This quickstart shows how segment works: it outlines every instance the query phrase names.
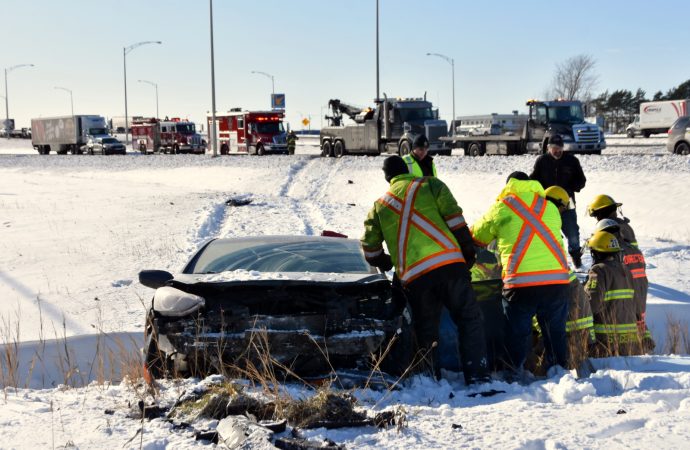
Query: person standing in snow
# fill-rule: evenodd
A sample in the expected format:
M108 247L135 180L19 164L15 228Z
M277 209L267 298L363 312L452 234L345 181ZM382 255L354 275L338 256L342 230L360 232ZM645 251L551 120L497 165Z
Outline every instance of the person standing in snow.
M561 215L562 223L562 230L568 242L568 251L576 268L581 268L581 251L579 229L575 207L575 193L585 187L586 179L579 161L574 155L563 151L563 138L559 135L552 135L549 140L547 152L536 159L530 178L540 182L544 189L554 186L559 186L566 190L570 199L568 207Z
M621 248L619 240L612 234L605 231L596 231L586 243L590 250L594 263L590 269L585 287L585 291L590 301L594 319L594 329L596 337L596 344L592 352L593 356L597 357L634 355L643 353L637 326L632 277L619 258Z
M503 305L507 323L505 341L510 365L514 372L511 376L521 376L531 342L532 328L532 319L535 314L543 334L546 354L545 368L555 365L567 367L568 359L565 325L567 316L569 272L561 235L561 215L554 204L546 200L544 190L538 181L509 177L507 184L498 199L480 219L473 224L471 231L476 244L484 247L495 239L501 259L503 284Z
M296 146L296 140L298 140L298 138L295 133L294 130L290 130L287 135L287 140L288 154L290 155L294 155Z
M489 381L483 318L471 286L469 269L475 260L473 243L461 209L446 185L436 177L417 177L409 172L404 160L396 155L384 159L383 169L386 181L390 183L389 191L376 201L364 222L365 230L361 242L367 261L373 266L389 271L395 265L395 272L408 294L418 344L431 356L431 368L436 377L441 376L437 343L442 308L445 304L458 328L459 344L464 375L467 384ZM383 242L387 245L390 255L384 253Z
M428 154L429 143L428 139L423 133L414 139L413 146L411 153L403 156L403 159L407 165L408 169L408 172L416 177L431 176L437 177L437 173L433 158Z

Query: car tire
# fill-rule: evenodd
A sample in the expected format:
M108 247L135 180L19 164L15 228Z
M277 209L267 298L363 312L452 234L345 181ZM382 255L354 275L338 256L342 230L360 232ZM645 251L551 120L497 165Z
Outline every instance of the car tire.
M333 149L330 141L323 141L321 147L321 156L324 157L332 157L333 155Z
M334 157L339 158L340 158L346 154L346 150L343 141L339 140L335 142L333 149L333 153Z
M686 155L690 154L690 145L686 142L681 142L676 145L675 149L675 153L681 155Z
M469 145L468 152L470 156L478 157L479 156L483 156L485 153L480 143L474 142Z
M399 144L399 156L403 156L408 155L411 151L411 146L409 140L405 140Z

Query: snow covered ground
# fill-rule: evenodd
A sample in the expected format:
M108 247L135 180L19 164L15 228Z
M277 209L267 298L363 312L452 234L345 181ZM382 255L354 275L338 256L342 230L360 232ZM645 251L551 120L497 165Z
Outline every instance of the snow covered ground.
M129 404L137 403L137 392L126 385L91 385L76 390L57 387L66 381L78 384L101 378L121 378L115 358L135 354L141 343L145 309L153 292L137 283L137 272L148 267L178 271L196 246L208 237L274 234L317 234L328 228L358 238L367 209L387 188L380 169L383 157L319 158L317 148L299 146L295 156L209 158L195 155L38 156L27 140L0 141L0 342L17 342L18 367L14 381L21 389L7 389L0 399L0 448L45 448L50 447L115 448L147 448L190 448L209 444L195 441L188 431L173 431L172 425L159 419L144 423L144 434L130 441L142 424L125 416ZM367 430L313 431L313 436L326 436L351 448L651 448L684 448L690 436L690 357L657 356L597 361L599 372L578 381L573 374L560 374L524 387L495 381L491 387L507 392L490 398L467 398L468 389L457 379L437 383L418 377L402 390L386 395L368 390L356 392L362 406L376 410L400 404L408 411L410 425L404 432ZM663 138L620 138L621 146L612 146L601 156L580 156L589 183L578 196L578 213L583 240L591 231L595 222L584 213L586 203L598 193L608 193L623 204L647 259L650 284L648 318L660 355L665 353L668 317L686 327L690 319L690 216L683 201L690 197L690 159L666 153ZM438 172L455 194L470 224L492 203L510 171L531 169L535 157L451 157L437 157ZM171 399L196 382L165 383L160 398ZM246 195L254 200L248 207L226 207L226 199ZM93 365L97 346L112 357L100 364ZM64 373L65 361L81 370Z

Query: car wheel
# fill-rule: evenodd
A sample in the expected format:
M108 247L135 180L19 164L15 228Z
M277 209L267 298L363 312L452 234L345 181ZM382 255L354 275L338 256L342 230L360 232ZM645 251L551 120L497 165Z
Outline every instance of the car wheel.
M475 142L474 142L470 144L468 151L470 156L475 156L475 157L484 155L484 151L479 143Z
M321 156L324 157L329 157L333 156L333 149L330 141L325 141L322 143L321 150Z
M688 143L684 142L679 142L681 143L678 143L675 149L675 153L681 155L686 155L690 154L690 146Z
M399 149L399 154L400 156L404 156L409 154L411 150L411 146L409 140L405 140L400 144Z

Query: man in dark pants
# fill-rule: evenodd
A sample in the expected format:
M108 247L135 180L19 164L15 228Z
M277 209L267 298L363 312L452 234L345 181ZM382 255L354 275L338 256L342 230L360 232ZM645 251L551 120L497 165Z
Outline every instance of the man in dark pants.
M471 287L469 268L473 264L475 256L472 240L460 208L447 186L436 177L416 177L408 172L406 163L398 156L390 156L384 160L383 170L390 187L388 192L376 201L365 222L365 232L361 240L365 256L371 265L387 270L394 266L399 280L408 293L418 343L431 357L431 367L435 376L440 376L440 369L437 345L442 305L446 306L458 329L461 358L466 384L489 381L485 338L482 315ZM385 253L382 245L384 240L391 255Z
M539 181L544 189L554 186L559 186L566 190L572 202L567 209L561 213L562 231L568 242L568 251L576 268L581 267L581 251L579 229L577 222L577 215L575 207L575 192L579 192L585 185L586 179L579 161L573 154L563 151L563 138L559 135L552 135L549 140L547 152L536 159L530 178Z
M480 246L485 246L495 240L501 257L503 285L504 309L507 324L506 333L506 344L514 376L521 376L529 347L532 333L532 317L536 315L543 334L546 353L546 367L557 365L566 367L568 362L565 326L567 315L569 272L560 234L561 222L559 211L554 204L546 200L544 191L539 182L532 180L525 181L511 176L497 201L490 208L472 227L473 240Z

